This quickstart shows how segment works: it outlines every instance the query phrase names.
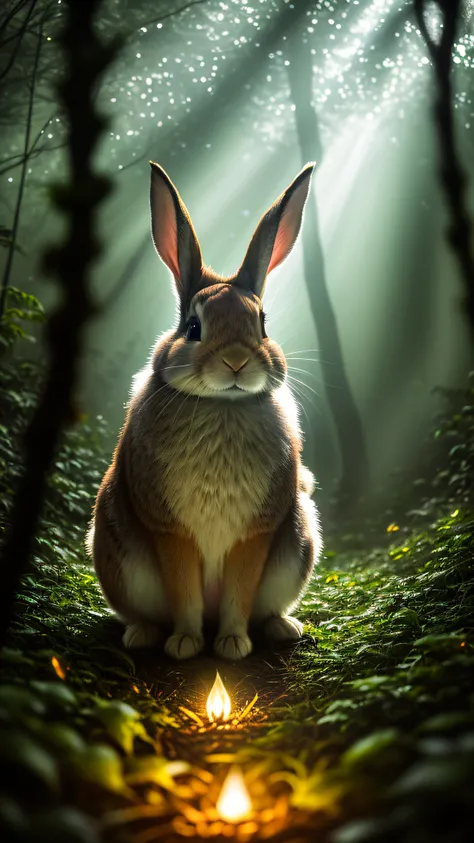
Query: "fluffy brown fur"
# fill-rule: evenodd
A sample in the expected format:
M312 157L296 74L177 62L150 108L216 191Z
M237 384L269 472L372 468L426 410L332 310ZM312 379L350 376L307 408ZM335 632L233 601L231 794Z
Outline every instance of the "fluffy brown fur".
M265 334L261 297L267 274L290 252L298 233L313 167L307 166L261 219L238 274L224 279L202 266L199 244L184 204L164 170L152 164L152 229L156 249L173 273L180 300L178 327L160 338L149 363L136 378L122 434L98 494L88 543L104 594L126 625L125 646L151 646L161 640L163 622L170 622L174 630L165 643L165 652L177 658L191 657L203 647L203 618L208 615L219 620L215 651L225 658L240 658L250 653L249 620L262 621L269 636L278 640L294 640L301 635L301 623L286 614L297 602L321 548L316 510L310 497L314 479L300 461L301 441L296 404L286 382L286 360L280 347Z

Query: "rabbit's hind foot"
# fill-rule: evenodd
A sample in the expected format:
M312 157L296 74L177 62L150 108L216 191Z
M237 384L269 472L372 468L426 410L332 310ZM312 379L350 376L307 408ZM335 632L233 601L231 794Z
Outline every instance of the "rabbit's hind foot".
M204 643L203 635L195 633L177 632L171 635L167 640L165 646L165 651L167 655L173 658L182 660L193 657L203 649Z
M163 636L161 630L157 625L143 621L129 624L126 626L122 641L126 649L131 649L148 648L156 646L162 642Z
M267 619L264 624L264 630L267 637L275 641L283 643L288 642L294 642L300 639L303 633L303 624L295 618L290 616L275 616Z

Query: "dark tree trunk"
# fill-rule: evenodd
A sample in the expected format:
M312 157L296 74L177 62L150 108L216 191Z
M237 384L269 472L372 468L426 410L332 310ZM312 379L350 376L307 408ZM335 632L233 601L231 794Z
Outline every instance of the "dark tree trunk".
M65 184L54 186L53 197L55 205L66 217L67 229L63 242L46 255L47 269L56 276L62 295L61 305L49 320L47 332L50 362L42 395L25 436L25 469L17 488L14 506L2 556L0 600L0 645L4 642L22 576L27 570L42 509L47 479L62 431L74 418L73 393L77 380L84 328L93 311L90 289L91 267L99 252L97 237L97 208L111 187L109 182L95 172L92 166L92 156L106 124L97 111L94 104L95 90L102 73L115 54L115 45L103 46L94 32L94 18L101 0L70 0L67 6L66 24L61 38L66 71L64 80L58 88L58 94L68 126L69 177Z
M468 179L460 161L455 132L454 105L452 74L452 53L463 6L461 0L437 0L442 19L442 30L438 41L430 35L427 25L425 15L427 5L426 0L415 0L414 5L418 25L427 45L433 67L436 84L436 93L433 111L438 140L441 184L445 197L449 219L447 238L458 264L461 278L465 286L464 307L470 323L471 339L474 339L474 252L472 242L472 225L467 206L467 193Z
M341 475L338 498L343 509L349 510L367 489L369 480L368 456L361 420L351 389L345 368L336 319L326 282L325 264L320 235L318 212L316 202L313 197L307 204L303 234L303 251L305 280L308 292L311 310L317 333L327 399L336 430L341 460ZM319 165L323 153L317 115L312 104L312 91L313 75L311 54L308 43L299 35L292 39L288 72L291 96L295 109L296 130L303 163L314 159Z

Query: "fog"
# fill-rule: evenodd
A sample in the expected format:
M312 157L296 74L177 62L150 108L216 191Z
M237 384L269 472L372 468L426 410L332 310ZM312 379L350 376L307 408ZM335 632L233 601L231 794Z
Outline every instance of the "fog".
M339 385L336 360L325 360L312 309L319 304L308 294L314 281L304 269L303 237L319 239L324 257L325 281L336 319L346 373L362 423L374 488L400 466L416 470L417 456L435 407L434 386L461 383L468 367L468 326L461 308L461 282L445 236L447 222L444 200L438 181L437 142L432 118L433 74L422 37L415 24L411 3L392 0L321 2L269 0L187 3L105 2L98 25L106 38L123 37L119 54L96 96L109 119L98 156L102 170L113 178L114 188L101 216L102 251L94 272L97 312L89 329L81 370L80 403L85 413L107 417L114 437L121 426L132 376L144 363L157 335L173 326L176 305L169 272L156 255L149 232L149 159L162 164L181 193L200 239L205 263L224 274L237 270L259 217L302 168L308 149L318 165L309 202L318 204L319 231L311 229L307 211L301 237L289 258L269 277L264 299L269 334L282 345L291 366L289 375L301 406L301 421L306 437L305 456L325 492L333 492L340 473L340 448L328 397ZM64 172L64 130L52 91L60 69L55 62L55 36L62 16L59 2L45 28L33 99L30 146L37 139L27 170L10 284L32 291L49 311L54 305L54 291L40 269L44 244L57 242L63 223L49 208L48 186ZM4 134L0 184L3 224L10 228L18 195L21 153L30 98L35 53L27 38L18 77L3 91ZM466 7L454 54L457 137L464 167L472 173L474 128L472 70L474 43L470 3ZM311 58L312 78L306 107L316 121L319 137L307 125L303 150L289 71L301 53ZM439 23L433 14L430 25L435 38ZM32 353L43 354L41 340Z

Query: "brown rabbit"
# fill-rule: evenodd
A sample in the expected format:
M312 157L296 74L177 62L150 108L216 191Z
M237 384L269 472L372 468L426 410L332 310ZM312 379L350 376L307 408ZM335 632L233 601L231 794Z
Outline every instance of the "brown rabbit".
M266 277L290 253L299 231L313 168L309 163L263 216L255 231L238 273L224 279L202 264L200 246L186 208L168 175L152 162L151 187L152 235L157 252L173 274L179 300L178 325L159 338L148 365L136 376L124 426L110 466L104 478L97 497L88 545L106 599L126 625L123 641L127 648L156 645L162 637L161 623L172 622L173 631L164 644L166 653L180 659L193 656L203 648L203 616L217 617L219 625L214 650L222 657L238 660L253 649L248 633L249 620L262 622L267 636L278 641L294 641L302 635L302 623L286 614L296 605L322 546L316 509L311 499L314 478L300 463L301 442L297 405L286 382L286 360L280 347L267 336L261 301Z

